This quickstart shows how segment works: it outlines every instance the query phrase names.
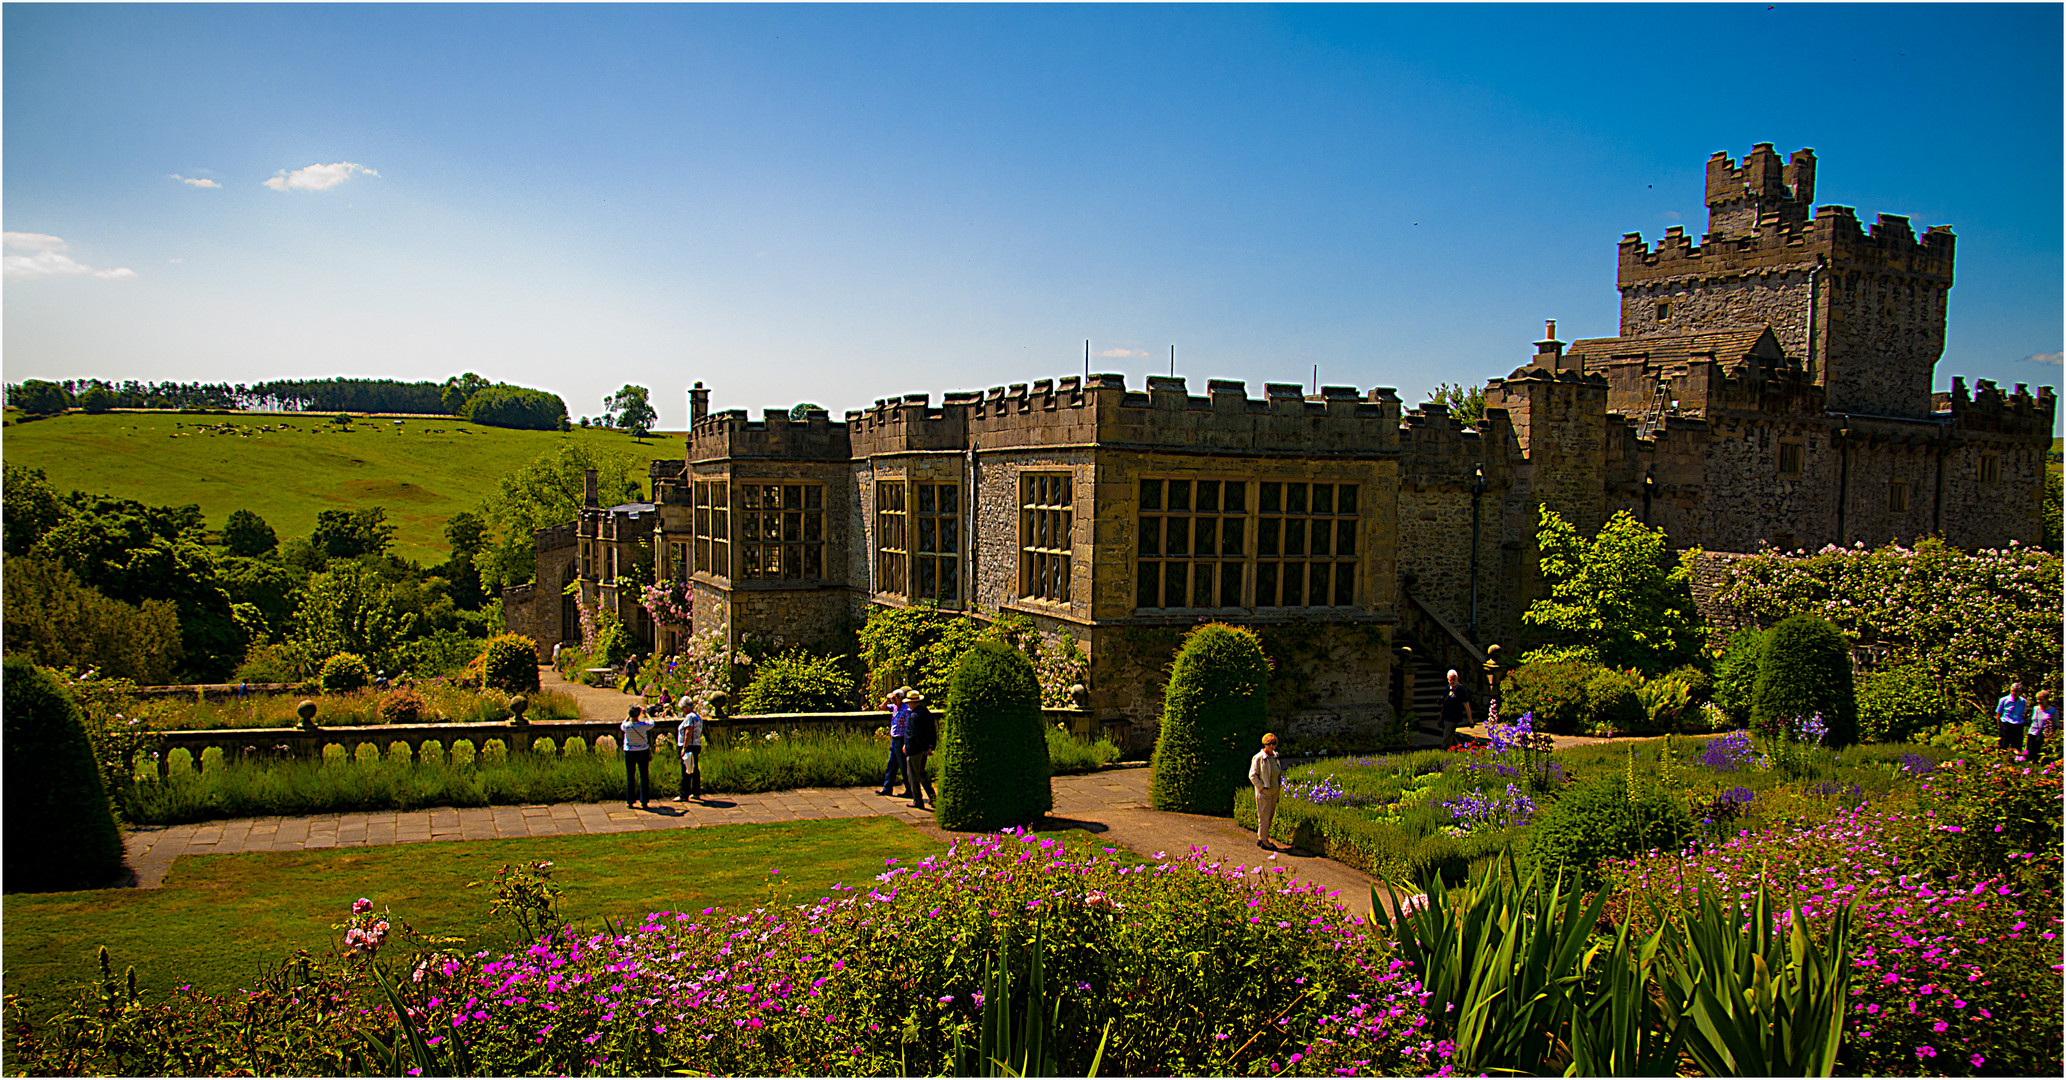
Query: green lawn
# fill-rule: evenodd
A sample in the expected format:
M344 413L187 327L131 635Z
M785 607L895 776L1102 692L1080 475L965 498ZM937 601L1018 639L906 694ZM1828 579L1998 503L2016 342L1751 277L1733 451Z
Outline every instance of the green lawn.
M505 927L490 920L488 888L466 889L468 882L488 879L504 863L550 860L565 894L561 911L581 929L601 930L605 919L635 919L651 911L751 907L771 897L795 903L828 895L832 884L871 884L887 858L916 859L943 851L942 844L895 818L879 817L598 835L463 842L426 842L301 852L275 852L181 857L160 889L6 895L1 902L6 991L47 1000L92 982L97 948L106 944L117 972L134 964L141 986L163 991L185 984L220 993L250 984L260 968L303 948L323 955L353 900L364 895L423 933L464 937L468 950L503 950L511 941Z
M658 460L682 457L682 435L662 433L642 442L617 432L578 428L566 434L493 428L448 418L360 420L346 433L321 414L114 412L100 415L73 413L39 421L8 423L0 440L5 463L44 469L57 489L105 493L156 505L199 504L211 528L220 528L233 510L248 509L265 519L281 537L311 533L319 511L383 506L397 528L395 554L425 562L442 561L448 550L441 530L451 514L474 507L502 476L567 439Z

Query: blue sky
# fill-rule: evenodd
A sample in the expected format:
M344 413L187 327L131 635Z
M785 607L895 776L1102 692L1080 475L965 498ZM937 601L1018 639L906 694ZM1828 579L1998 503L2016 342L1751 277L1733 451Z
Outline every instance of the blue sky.
M889 395L967 389L1080 372L1086 337L1098 371L1161 373L1175 344L1179 375L1267 381L1396 386L1412 403L1436 383L1500 377L1525 360L1549 317L1565 339L1616 332L1615 244L1623 232L1704 231L1703 164L1714 150L1816 148L1819 200L1953 226L1961 239L1947 350L1937 377L2059 384L2062 334L2062 9L2059 5L1149 7L9 5L4 8L4 376L233 380L340 375L440 379L464 370L560 392L578 417L623 383L650 386L664 426L682 425L691 381L713 386L715 407L761 409L809 399L841 412Z

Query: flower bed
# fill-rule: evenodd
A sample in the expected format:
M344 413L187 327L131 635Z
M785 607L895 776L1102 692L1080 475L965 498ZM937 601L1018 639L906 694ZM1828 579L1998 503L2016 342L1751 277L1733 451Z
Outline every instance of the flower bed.
M1424 993L1388 947L1310 886L1288 884L1282 872L1211 860L1196 852L1144 864L1026 834L972 836L937 856L803 905L742 912L658 913L612 934L555 933L510 956L396 955L406 944L368 928L391 917L364 904L347 926L360 930L346 973L360 998L384 998L372 969L379 964L423 1045L414 1067L491 1074L933 1075L955 1071L957 1035L965 1050L982 1041L978 1025L998 988L985 966L1006 959L1013 1025L1024 1024L1034 949L1045 988L1038 1020L1052 1056L1035 1071L1082 1076L1096 1055L1104 1075L1444 1073L1447 1049L1425 1036ZM236 1045L224 1011L183 995L141 1005L118 1039L94 1039L92 1031L13 1028L11 1071L182 1072L161 1034L174 1031ZM351 1026L317 1022L309 1009L279 1018L295 1035L296 1057L268 1059L270 1072L338 1071L339 1056L362 1055L358 1068L411 1065L406 1053L386 1059L335 1043L352 1036ZM406 1047L407 1038L382 1031L383 1046Z

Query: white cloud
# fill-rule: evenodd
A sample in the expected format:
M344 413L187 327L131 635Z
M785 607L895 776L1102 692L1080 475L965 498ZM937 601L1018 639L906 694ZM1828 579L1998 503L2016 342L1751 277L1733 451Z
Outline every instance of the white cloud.
M315 191L328 189L343 183L355 173L378 177L377 171L355 163L340 162L332 164L314 164L291 172L281 169L275 177L264 180L264 185L276 191L285 191L290 189Z
M1105 358L1124 358L1145 357L1149 355L1146 351L1132 350L1121 348L1114 348L1095 352L1095 356Z
M2020 358L2024 362L2039 364L2056 367L2061 366L2062 362L2066 362L2066 352L2058 351L2044 353L2036 353Z
M196 188L211 189L219 189L222 185L213 179L186 177L176 174L169 174L170 178L174 179L182 183Z
M0 275L9 280L27 280L56 276L86 276L110 280L130 279L138 276L130 268L97 269L78 262L64 253L67 245L61 238L47 234L6 232L0 235L7 253L0 257Z

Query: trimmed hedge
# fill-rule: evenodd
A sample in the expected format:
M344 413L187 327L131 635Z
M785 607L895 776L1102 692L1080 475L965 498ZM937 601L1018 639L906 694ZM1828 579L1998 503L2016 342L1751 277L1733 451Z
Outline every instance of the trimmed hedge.
M478 657L482 686L510 693L536 693L539 689L537 650L535 642L527 636L506 632L487 640Z
M1267 728L1265 696L1270 670L1259 639L1251 630L1210 622L1190 632L1172 665L1158 737L1152 760L1151 804L1158 810L1225 816L1231 814L1236 791L1247 786L1247 766Z
M1590 711L1586 691L1587 680L1598 667L1580 661L1528 663L1509 674L1503 683L1500 707L1502 721L1512 723L1525 713L1534 716L1533 730L1561 735L1579 734L1590 727Z
M1747 727L1751 717L1751 706L1768 633L1762 630L1747 628L1735 632L1729 639L1725 652L1717 664L1713 687L1713 700L1724 712L1732 724Z
M936 820L941 828L976 831L1027 825L1042 817L1053 805L1046 737L1035 674L1025 656L999 641L980 641L962 655L953 674L941 727L939 789Z
M1833 623L1815 616L1795 615L1780 622L1767 636L1752 700L1752 723L1759 732L1775 733L1795 719L1820 714L1828 725L1824 745L1844 747L1857 741L1858 724L1857 707L1848 641Z
M0 824L4 842L0 886L9 892L81 889L114 885L124 874L123 844L79 707L65 687L47 671L16 655L4 659L4 824Z

